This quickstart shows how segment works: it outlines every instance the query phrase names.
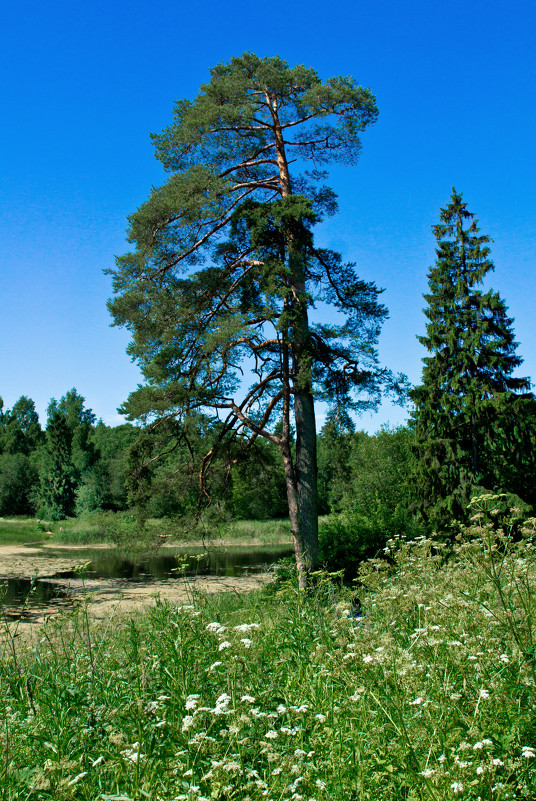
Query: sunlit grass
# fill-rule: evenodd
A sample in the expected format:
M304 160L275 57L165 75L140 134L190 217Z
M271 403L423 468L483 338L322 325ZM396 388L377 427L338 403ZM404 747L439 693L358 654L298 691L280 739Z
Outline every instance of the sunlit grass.
M21 518L0 519L0 544L10 544L48 539L51 543L80 545L87 544L113 544L119 541L129 541L140 537L135 516L130 513L101 512L79 518L70 518L56 522L42 521L32 518ZM239 520L213 524L204 528L181 525L170 520L150 519L145 522L145 532L141 537L162 543L210 541L217 542L222 540L239 545L248 543L261 545L284 544L291 542L290 523L287 519L261 520Z
M291 528L289 519L271 519L269 520L236 520L220 526L218 532L220 537L229 540L236 541L238 545L241 541L256 542L263 544L291 543Z
M524 528L517 543L499 526L498 500L492 500L450 553L441 545L422 539L410 544L389 542L390 562L377 560L363 566L358 587L365 615L351 618L350 594L324 575L309 594L299 593L291 581L257 594L206 596L192 594L191 603L178 608L160 602L146 615L92 625L83 608L59 625L49 625L28 651L14 641L0 662L0 799L7 801L22 799L152 799L156 801L311 801L416 801L532 799L536 796L536 688L535 684L536 554L533 544L534 522Z
M14 518L0 518L0 545L17 544L25 543L39 540L46 538L45 531L46 530L43 526L39 526L38 521L33 518L19 517Z

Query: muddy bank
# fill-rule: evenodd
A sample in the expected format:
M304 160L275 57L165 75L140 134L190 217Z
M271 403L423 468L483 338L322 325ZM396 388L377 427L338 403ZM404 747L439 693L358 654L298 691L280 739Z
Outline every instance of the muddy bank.
M69 557L67 551L64 558L58 558L56 554L49 552L46 545L0 545L0 579L13 577L22 578L49 578L59 573L68 572L84 564L84 560Z
M165 581L156 581L150 584L144 583L95 580L85 581L75 579L54 581L54 584L66 588L69 598L36 607L28 607L19 619L6 615L7 624L12 632L22 635L63 614L71 612L75 607L86 604L90 618L97 622L110 623L123 617L142 612L156 603L160 599L176 605L192 603L196 593L246 592L263 587L271 578L269 574L261 574L253 576L225 577L198 577L190 579L173 579ZM0 622L0 642L3 627Z
M10 628L16 627L17 633L22 634L63 613L71 611L76 605L87 603L90 615L96 621L106 621L140 611L155 604L157 598L176 604L190 603L195 593L247 592L261 587L271 579L270 573L247 574L235 576L203 576L157 579L130 580L83 577L72 573L79 567L87 563L87 559L69 556L69 550L79 550L79 546L62 548L52 544L36 545L0 545L0 580L9 578L26 579L38 579L65 591L65 596L45 604L25 606L20 617L20 608L4 606L4 617L9 623ZM62 578L60 574L70 574L68 578Z

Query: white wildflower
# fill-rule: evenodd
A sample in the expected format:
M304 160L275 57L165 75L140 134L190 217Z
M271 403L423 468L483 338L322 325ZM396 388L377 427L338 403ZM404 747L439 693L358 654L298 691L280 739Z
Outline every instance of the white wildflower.
M139 743L137 742L132 744L131 748L120 751L124 758L136 763L144 759L145 755L139 752Z
M248 638L242 638L241 641L243 643L244 647L249 649L250 648L252 644L252 640Z
M206 631L216 632L221 630L225 630L225 626L224 628L221 623L217 622L210 622L206 627Z
M239 763L235 761L231 761L223 765L223 769L227 772L231 773L232 772L243 772Z
M186 700L185 707L186 711L195 710L197 707L200 696L198 693L193 695L189 695Z
M373 656L369 654L363 656L363 662L367 664L373 661Z
M489 691L485 689L481 689L479 692L479 697L483 699L487 699L491 696L489 696Z
M436 771L433 769L428 768L420 772L420 776L421 775L425 778L429 778L434 775Z
M255 698L249 695L244 695L241 697L241 701L244 702L251 703L255 703Z
M459 782L453 782L450 786L454 793L456 794L463 791L463 784Z
M209 667L209 671L212 671L217 667L221 666L223 663L220 661L216 661Z
M525 758L532 758L536 757L536 753L534 748L526 746L522 746L522 757Z
M286 713L287 709L283 704L280 704L276 709L277 713L281 715L282 714Z
M219 644L218 650L221 651L227 648L231 647L231 643L228 641L224 641Z
M263 736L268 739L273 739L277 738L278 735L276 731L274 730L270 730Z

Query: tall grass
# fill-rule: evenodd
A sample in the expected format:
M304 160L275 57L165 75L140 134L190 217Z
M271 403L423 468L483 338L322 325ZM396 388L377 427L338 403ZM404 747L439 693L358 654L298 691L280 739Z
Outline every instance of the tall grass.
M234 542L238 545L244 543L267 544L291 543L290 523L287 519L261 520L239 520L222 523L215 522L208 527L193 526L188 527L168 519L150 519L145 522L144 532L140 532L138 520L132 512L98 512L81 518L71 518L52 523L31 518L22 518L0 519L0 545L44 539L61 544L125 544L132 543L136 540L156 542L196 542L202 539L208 540ZM52 532L47 537L44 532Z
M230 540L239 544L242 542L253 542L261 544L278 544L291 542L291 528L289 519L269 519L267 520L236 520L220 525L218 529L218 536L223 539Z
M146 615L92 625L84 607L59 624L46 626L33 648L7 647L0 663L0 799L7 801L39 799L199 801L235 799L239 801L366 801L415 801L533 799L536 795L536 744L535 627L536 552L532 542L535 520L523 528L518 543L500 520L500 497L482 501L471 529L463 531L449 554L442 545L422 539L406 544L388 543L389 559L364 564L358 587L365 615L351 618L348 592L321 575L314 590L306 596L287 581L250 595L192 596L191 603L178 607L159 602Z
M40 540L44 538L46 529L33 518L21 517L15 518L0 518L0 545L17 544Z

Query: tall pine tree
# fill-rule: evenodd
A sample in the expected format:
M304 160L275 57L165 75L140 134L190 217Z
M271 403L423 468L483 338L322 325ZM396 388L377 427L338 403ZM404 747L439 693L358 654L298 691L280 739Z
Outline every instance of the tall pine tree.
M480 287L485 277L495 267L490 259L489 237L480 234L477 220L467 209L461 195L453 189L449 205L440 212L440 224L432 227L437 243L437 260L428 275L430 292L424 296L428 304L426 335L418 338L430 355L424 358L422 383L410 393L415 404L414 421L417 439L418 463L415 487L422 512L435 524L444 524L454 517L463 517L473 485L517 491L515 461L526 447L526 433L515 423L534 403L529 380L512 375L523 361L516 353L512 320L500 295L492 289L484 292Z
M386 310L378 301L378 287L357 277L353 264L345 264L339 254L315 245L313 227L336 210L336 195L324 182L329 163L355 164L360 153L360 133L377 118L374 96L349 78L335 77L322 81L313 69L292 67L277 57L262 59L249 52L211 70L211 78L194 101L178 101L172 125L154 138L157 156L171 176L130 218L129 240L135 249L118 259L114 279L115 299L109 304L116 323L127 326L134 336L128 352L137 360L147 380L122 407L131 419L153 422L153 430L174 418L182 424L203 414L222 421L217 438L203 460L201 470L201 492L207 468L228 437L252 445L262 436L279 449L284 470L288 504L301 588L318 565L318 544L315 398L348 408L369 408L377 402L384 386L397 383L379 367L375 345ZM333 326L314 318L316 301L331 305L336 312Z

